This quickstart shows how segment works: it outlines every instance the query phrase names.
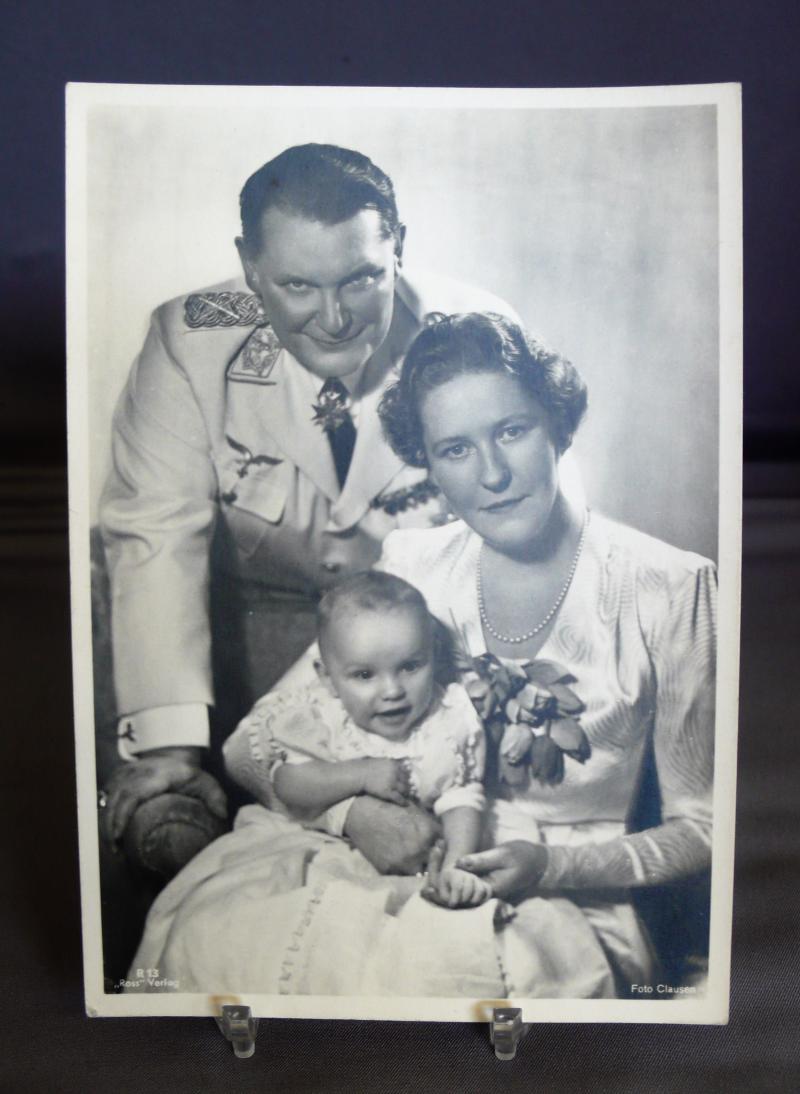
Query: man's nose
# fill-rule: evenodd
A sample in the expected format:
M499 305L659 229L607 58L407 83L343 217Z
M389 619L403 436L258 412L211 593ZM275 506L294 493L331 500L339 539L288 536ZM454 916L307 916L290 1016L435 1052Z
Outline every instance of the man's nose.
M317 323L324 333L331 337L336 337L345 332L350 322L350 315L342 305L337 292L327 292L322 294L317 315Z
M507 464L500 450L495 444L491 443L483 447L480 453L481 461L480 473L481 483L486 489L494 493L502 493L508 486L511 479L511 474Z

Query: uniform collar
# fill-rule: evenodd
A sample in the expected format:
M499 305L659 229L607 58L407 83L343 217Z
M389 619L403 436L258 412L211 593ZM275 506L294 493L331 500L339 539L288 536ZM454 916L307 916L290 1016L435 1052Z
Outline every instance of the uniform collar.
M400 296L395 294L395 308L391 328L386 340L363 370L360 387L360 404L355 449L344 488L332 507L330 516L332 525L341 529L351 528L358 523L370 507L371 503L406 466L393 451L384 437L378 413L378 407L385 391L397 379L399 366L419 327Z
M340 491L329 442L324 430L312 424L314 405L324 382L307 370L284 348L280 351L266 383L228 382L228 420L230 433L239 439L256 439L266 431L290 461L303 472L332 503L330 514L331 528L343 531L357 524L368 510L371 503L405 467L383 438L377 407L385 390L397 377L397 368L419 328L418 321L405 302L403 293L396 292L393 318L388 337L370 360L353 378L344 378L353 398L359 401L358 425L354 453L344 488ZM234 357L244 349L238 344Z

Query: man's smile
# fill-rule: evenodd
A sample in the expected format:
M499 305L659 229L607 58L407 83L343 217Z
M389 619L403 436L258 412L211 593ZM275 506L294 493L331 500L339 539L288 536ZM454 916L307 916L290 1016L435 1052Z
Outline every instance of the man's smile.
M354 332L334 338L317 336L308 332L304 332L306 336L317 346L324 350L333 350L349 344L361 336L365 328L363 327Z

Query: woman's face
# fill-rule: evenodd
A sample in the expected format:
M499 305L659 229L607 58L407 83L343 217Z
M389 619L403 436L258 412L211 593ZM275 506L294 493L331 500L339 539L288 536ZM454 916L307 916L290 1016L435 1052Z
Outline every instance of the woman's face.
M546 528L558 493L558 454L551 437L548 414L538 400L524 389L517 379L507 374L483 372L459 375L426 394L420 409L427 458L433 478L443 491L453 511L494 548L509 554L524 552Z

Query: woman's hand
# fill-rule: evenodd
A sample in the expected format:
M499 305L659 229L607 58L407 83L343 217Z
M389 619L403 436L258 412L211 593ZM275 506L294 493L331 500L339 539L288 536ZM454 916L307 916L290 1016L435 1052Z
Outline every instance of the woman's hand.
M456 867L476 875L490 886L494 896L501 899L511 899L535 888L541 879L547 864L547 847L522 840L516 840L501 844L493 849L464 856L456 861Z
M166 748L143 754L134 762L124 763L115 769L105 788L105 805L100 811L102 833L109 842L114 843L120 840L133 814L142 803L170 791L180 792L203 802L211 813L223 819L227 818L227 805L224 792L213 777L201 769L200 760L201 750L193 748Z
M363 793L405 807L408 803L409 789L409 776L403 761L384 758L365 758L362 762L364 771Z

